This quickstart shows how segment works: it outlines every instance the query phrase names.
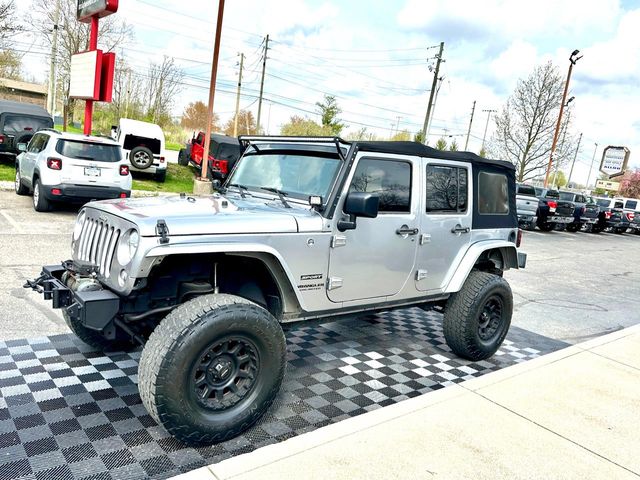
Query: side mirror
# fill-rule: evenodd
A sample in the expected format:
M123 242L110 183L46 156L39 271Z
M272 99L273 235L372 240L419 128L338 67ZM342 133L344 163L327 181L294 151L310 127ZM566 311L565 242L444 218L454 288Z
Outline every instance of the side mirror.
M212 181L212 185L214 190L219 190L219 189L221 185L221 181L219 179L215 179L213 180Z
M27 144L25 143L18 143L17 146L18 151L22 152L26 152L27 150Z
M350 192L346 198L343 210L350 217L347 219L342 219L338 221L338 230L343 231L357 228L356 227L356 217L373 218L377 217L379 208L379 196L376 194L360 192Z

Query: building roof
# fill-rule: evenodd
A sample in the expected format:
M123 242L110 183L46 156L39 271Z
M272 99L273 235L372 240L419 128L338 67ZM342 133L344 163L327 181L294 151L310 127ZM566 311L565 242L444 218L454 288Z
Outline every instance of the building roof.
M28 92L38 93L43 95L47 95L48 89L43 85L25 82L9 79L4 78L0 78L0 87L10 88L13 89Z

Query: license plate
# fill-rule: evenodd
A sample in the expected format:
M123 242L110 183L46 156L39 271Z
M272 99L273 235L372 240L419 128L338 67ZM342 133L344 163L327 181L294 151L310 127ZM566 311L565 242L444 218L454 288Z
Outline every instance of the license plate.
M97 177L101 175L101 169L96 167L85 167L84 171L86 176Z
M554 207L550 207L550 209L549 209L551 213L555 213L556 212L556 208Z

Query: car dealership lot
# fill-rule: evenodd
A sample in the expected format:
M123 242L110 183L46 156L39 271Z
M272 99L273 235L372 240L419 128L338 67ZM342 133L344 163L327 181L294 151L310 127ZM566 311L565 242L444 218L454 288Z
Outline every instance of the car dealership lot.
M598 234L555 232L547 233L526 231L521 249L529 255L526 269L519 271L512 270L506 274L514 294L515 304L513 324L542 335L570 343L574 343L631 325L639 322L637 286L640 281L640 236L628 234L620 235L606 233ZM0 340L22 338L68 332L61 315L34 293L22 288L25 279L38 277L41 265L57 263L70 257L70 237L77 210L72 208L59 209L51 213L37 213L33 211L30 197L17 197L13 192L1 191L0 196L0 273L3 280L0 290L0 303L4 309L0 322Z

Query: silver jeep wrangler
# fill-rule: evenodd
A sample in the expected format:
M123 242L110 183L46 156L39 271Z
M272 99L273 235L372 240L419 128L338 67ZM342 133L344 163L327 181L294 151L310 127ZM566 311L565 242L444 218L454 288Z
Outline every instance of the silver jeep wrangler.
M250 427L263 415L277 395L285 370L286 344L282 325L311 319L330 318L416 306L444 311L444 333L451 350L465 359L480 360L495 354L510 327L513 304L511 289L501 274L509 268L524 268L526 255L517 251L520 242L516 204L514 167L509 163L484 159L468 152L442 152L414 142L347 142L338 138L240 137L243 154L224 184L212 196L196 198L184 194L171 197L114 200L90 203L80 211L72 238L73 259L60 265L43 267L41 277L24 285L40 292L61 310L70 328L86 343L111 350L139 344L144 346L138 374L141 399L154 419L180 440L193 444L218 442L234 436Z

